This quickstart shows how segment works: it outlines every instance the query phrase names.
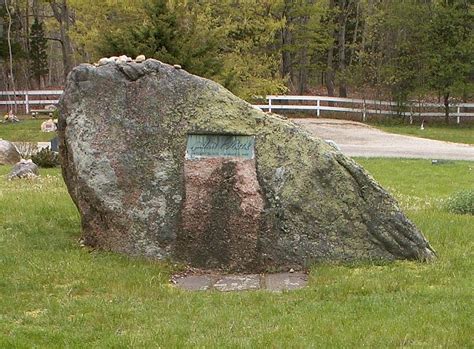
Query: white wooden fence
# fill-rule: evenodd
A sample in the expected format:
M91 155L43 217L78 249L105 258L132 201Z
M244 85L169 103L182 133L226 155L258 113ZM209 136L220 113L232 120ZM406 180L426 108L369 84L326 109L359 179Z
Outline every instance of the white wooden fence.
M373 100L318 96L281 96L270 95L266 97L268 104L254 106L263 110L271 111L315 111L317 116L320 117L322 112L337 112L354 113L360 115L363 121L366 121L367 115L400 115L409 116L411 122L415 116L422 117L444 117L444 105L435 103L427 103L411 102L406 107L407 111L402 112L395 110L398 106L396 102L392 102ZM54 104L58 103L59 96L62 94L63 90L31 90L29 91L0 91L0 106L4 105L9 106L13 105L24 106L27 114L32 110L31 106ZM460 103L456 104L452 104L450 108L452 116L456 116L457 122L460 123L461 117L474 117L474 103ZM43 99L50 97L55 99ZM432 111L424 111L429 108ZM470 108L473 111L467 112Z
M22 90L18 91L0 91L0 106L4 105L9 106L24 106L26 114L30 114L31 106L39 106L53 104L53 105L58 103L59 97L63 92L63 90ZM54 99L43 99L49 97Z
M392 102L373 100L318 96L277 96L271 95L266 97L268 104L262 105L255 105L255 107L271 112L284 110L289 111L316 111L317 117L321 117L321 111L355 113L361 115L362 120L365 122L368 114L382 115L400 115L409 116L411 122L414 116L425 117L431 117L444 116L444 104L430 103L410 102L406 107L408 111L401 112L396 110L398 106L397 102ZM456 117L459 124L462 117L474 117L474 111L470 112L465 112L464 110L474 108L474 103L458 103L450 106L451 115ZM424 109L441 109L441 111L420 111Z

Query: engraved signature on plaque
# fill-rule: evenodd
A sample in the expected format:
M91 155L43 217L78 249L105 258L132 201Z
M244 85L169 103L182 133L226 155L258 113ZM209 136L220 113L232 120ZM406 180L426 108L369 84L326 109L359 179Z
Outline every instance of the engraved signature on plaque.
M215 157L236 157L248 159L253 159L254 157L255 136L235 135L225 135L203 134L189 134L187 140L186 159L195 159Z

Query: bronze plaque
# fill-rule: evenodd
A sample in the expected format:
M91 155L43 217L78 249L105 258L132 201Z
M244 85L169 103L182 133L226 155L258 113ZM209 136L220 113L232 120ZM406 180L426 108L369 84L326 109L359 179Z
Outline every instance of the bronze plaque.
M189 134L187 140L186 159L196 160L202 158L227 157L235 157L247 159L253 159L254 157L255 136L237 135L226 135L204 134Z

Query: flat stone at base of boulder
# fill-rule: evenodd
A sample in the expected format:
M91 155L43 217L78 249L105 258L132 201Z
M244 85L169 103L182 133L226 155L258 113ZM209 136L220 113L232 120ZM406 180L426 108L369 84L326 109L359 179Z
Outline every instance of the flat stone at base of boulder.
M299 289L305 287L308 279L306 274L299 272L294 273L284 273L270 274L224 275L209 274L199 275L188 275L175 278L174 282L178 288L190 291L196 291L217 290L223 292L239 291L258 290L266 290L274 292L289 291Z
M219 280L214 284L214 288L220 291L232 291L255 290L260 289L260 276L256 274L252 274L248 275L229 275L225 276Z
M277 292L298 289L304 287L307 283L307 275L302 273L278 273L276 274L270 274L265 277L265 285L266 289Z
M214 279L207 275L191 275L190 276L180 277L176 281L177 286L184 289L192 291L204 291L209 289L213 285Z

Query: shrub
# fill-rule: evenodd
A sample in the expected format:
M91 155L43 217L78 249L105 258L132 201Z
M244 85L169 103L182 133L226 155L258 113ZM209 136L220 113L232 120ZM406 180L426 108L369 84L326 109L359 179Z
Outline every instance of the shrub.
M474 188L469 190L465 190L455 193L448 198L445 203L445 209L452 213L463 214L469 214L474 215Z
M55 152L52 151L48 148L44 148L37 153L31 156L32 161L40 167L44 168L48 168L55 167L59 165L59 155Z

